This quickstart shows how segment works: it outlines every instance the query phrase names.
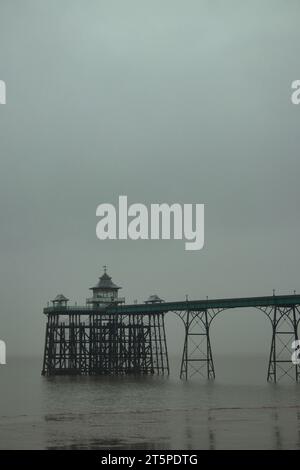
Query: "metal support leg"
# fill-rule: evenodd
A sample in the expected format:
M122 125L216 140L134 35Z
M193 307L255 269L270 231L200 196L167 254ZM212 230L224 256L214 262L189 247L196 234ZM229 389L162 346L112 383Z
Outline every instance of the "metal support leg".
M293 352L291 347L294 340L298 340L298 334L297 330L298 322L296 314L295 306L288 306L284 307L274 306L268 314L272 325L272 336L269 360L267 380L275 383L284 378L289 378L298 382L299 378L299 365L294 365L291 360L292 352Z
M185 325L185 338L182 359L181 363L180 378L186 380L197 374L208 379L215 379L215 374L209 332L211 317L206 309L203 311L187 311L181 315Z

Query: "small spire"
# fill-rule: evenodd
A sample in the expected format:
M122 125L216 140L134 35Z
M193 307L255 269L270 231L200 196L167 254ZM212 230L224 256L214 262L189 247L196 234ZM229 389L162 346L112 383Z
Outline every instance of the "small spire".
M107 271L107 265L104 265L103 267L104 271L105 275Z

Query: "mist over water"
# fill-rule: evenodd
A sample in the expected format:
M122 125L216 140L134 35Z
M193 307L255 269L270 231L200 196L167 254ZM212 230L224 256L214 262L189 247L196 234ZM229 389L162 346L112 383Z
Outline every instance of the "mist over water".
M60 292L70 299L70 305L84 305L105 263L127 303L142 302L154 293L166 301L245 297L299 293L299 245L300 231L299 204L299 107L291 103L291 83L299 78L299 33L300 1L263 0L214 2L207 0L92 0L0 1L0 6L0 77L7 84L7 103L0 109L0 249L0 337L7 345L7 365L0 367L0 449L213 449L244 448L281 449L300 448L300 384L287 383L269 384L266 379L272 332L270 321L264 313L253 308L224 311L213 320L210 332L217 380L179 381L180 357L184 339L184 323L173 313L166 314L166 328L171 364L171 377L40 377L45 335L44 306ZM185 251L181 240L99 240L96 236L96 207L104 202L116 206L120 195L127 195L129 204L205 204L205 242L202 251Z
M171 372L170 377L147 376L143 377L56 377L46 378L40 376L41 358L11 358L7 366L0 367L0 449L7 449L183 449L208 449L251 448L274 449L300 448L300 423L299 384L287 383L274 385L266 382L267 357L215 356L216 380L196 379L187 382L179 380L180 357L170 357Z

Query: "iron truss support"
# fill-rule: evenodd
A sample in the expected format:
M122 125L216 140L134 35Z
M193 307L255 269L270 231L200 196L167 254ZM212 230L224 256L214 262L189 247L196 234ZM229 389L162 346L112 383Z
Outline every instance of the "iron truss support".
M271 344L268 367L267 380L275 383L285 378L288 378L298 382L300 378L300 371L299 366L292 363L292 355L293 351L292 346L293 341L298 340L299 307L297 305L289 306L279 306L275 305L262 309L261 309L270 319L272 327L272 333Z
M185 336L184 345L181 363L180 378L187 380L195 375L199 375L208 379L215 379L215 372L212 354L209 331L211 322L219 310L209 309L198 311L192 311L188 310L177 313L184 322L185 330Z
M164 319L164 313L129 314L105 313L94 313L87 315L71 315L49 314L47 319L45 345L42 375L109 375L132 374L169 374L169 366Z

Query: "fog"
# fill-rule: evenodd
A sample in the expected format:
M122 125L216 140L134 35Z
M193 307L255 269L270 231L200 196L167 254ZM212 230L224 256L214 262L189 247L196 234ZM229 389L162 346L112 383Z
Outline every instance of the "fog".
M291 103L291 82L299 78L299 22L300 6L298 1L248 1L108 0L0 0L0 79L6 82L6 105L0 105L0 254L0 338L7 343L7 355L42 355L45 320L41 309L60 291L79 304L84 304L105 263L127 302L142 301L155 292L166 300L233 297L271 295L274 288L278 294L288 294L300 289L298 272L300 228L299 207L299 129L300 107ZM100 241L96 236L96 207L102 203L117 204L119 195L128 195L128 203L205 203L205 244L201 251L185 251L183 241L131 240ZM214 352L221 353L267 353L270 341L270 327L262 313L250 310L221 313L212 330ZM169 348L174 354L183 344L183 327L168 313L167 326Z

